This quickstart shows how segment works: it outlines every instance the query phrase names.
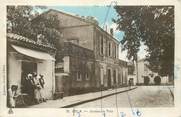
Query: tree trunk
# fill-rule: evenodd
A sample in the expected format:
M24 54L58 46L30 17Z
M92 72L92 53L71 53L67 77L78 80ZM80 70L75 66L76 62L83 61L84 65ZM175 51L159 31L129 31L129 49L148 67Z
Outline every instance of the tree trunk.
M138 61L136 61L136 73L137 83L137 85L139 81L138 80Z

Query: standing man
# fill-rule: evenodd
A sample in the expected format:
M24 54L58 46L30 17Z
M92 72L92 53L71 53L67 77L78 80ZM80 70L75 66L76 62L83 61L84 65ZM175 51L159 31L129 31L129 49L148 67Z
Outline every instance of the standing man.
M26 89L26 93L27 93L29 97L28 104L32 104L32 103L34 100L34 86L33 75L32 74L28 74L28 76L26 78L26 87L25 85Z
M38 103L36 104L40 103L40 94L41 86L39 82L39 80L36 73L33 74L34 90L34 95L35 103Z
M40 93L41 97L41 101L46 102L45 95L44 87L45 83L44 76L40 74L39 76L40 76L39 80L41 87Z
M130 78L128 82L129 84L129 89L131 89L131 86L132 82Z

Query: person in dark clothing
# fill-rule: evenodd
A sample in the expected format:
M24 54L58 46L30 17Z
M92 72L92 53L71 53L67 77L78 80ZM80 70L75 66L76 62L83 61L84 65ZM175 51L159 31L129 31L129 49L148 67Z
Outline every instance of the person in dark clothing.
M39 81L42 88L44 88L45 83L44 78L44 76L40 74L40 78Z
M26 84L25 82L26 86L25 85L26 89L26 93L29 95L30 99L28 102L29 104L33 104L31 103L35 100L33 99L34 97L34 87L33 78L32 74L28 74L28 76L26 78Z
M131 87L132 82L130 78L128 82L129 84L129 90Z

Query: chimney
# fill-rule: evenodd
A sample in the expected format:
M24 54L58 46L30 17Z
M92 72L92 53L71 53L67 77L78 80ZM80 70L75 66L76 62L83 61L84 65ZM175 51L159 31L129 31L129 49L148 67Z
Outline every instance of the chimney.
M110 33L113 37L113 32L114 34L113 29L113 28L110 28Z

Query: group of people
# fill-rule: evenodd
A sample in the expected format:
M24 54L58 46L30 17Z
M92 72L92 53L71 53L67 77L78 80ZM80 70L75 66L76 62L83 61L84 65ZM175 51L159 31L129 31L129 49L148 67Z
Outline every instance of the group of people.
M43 102L47 101L46 100L44 94L45 96L44 87L45 83L44 76L40 74L38 76L37 73L33 72L35 73L29 73L26 77L23 84L23 88L25 93L27 93L30 98L30 103L32 103L32 102L37 104Z
M37 104L43 102L45 102L46 101L44 89L45 82L44 77L42 74L37 75L37 73L33 72L35 73L31 73L27 74L25 78L23 78L22 85L22 92L27 96L29 97L24 100L26 100L26 104ZM16 105L16 103L18 96L21 96L17 93L18 85L11 85L11 86L8 90L8 106L12 108L14 108Z

